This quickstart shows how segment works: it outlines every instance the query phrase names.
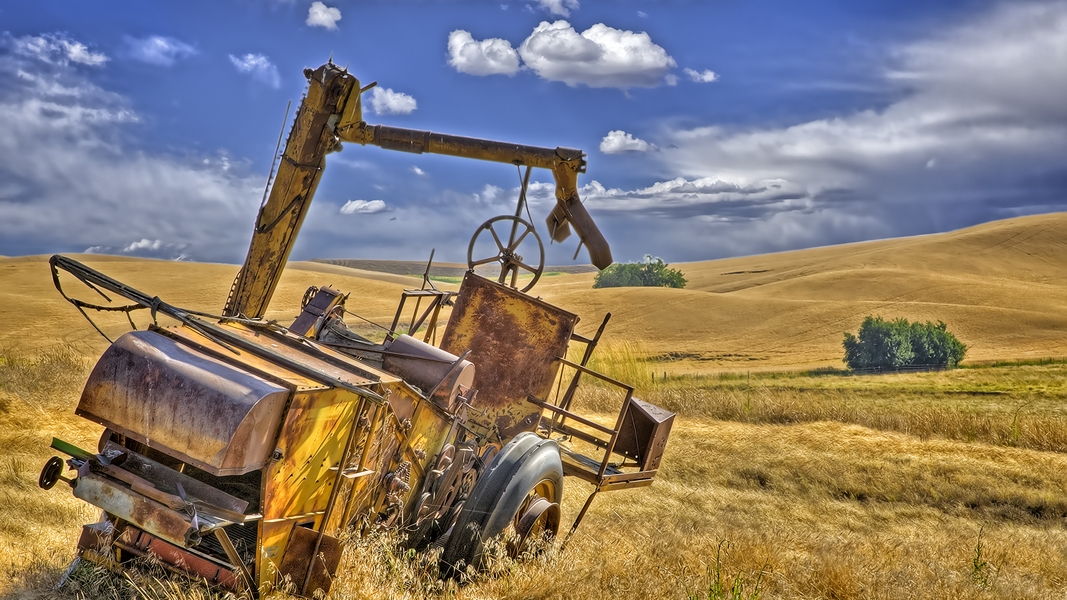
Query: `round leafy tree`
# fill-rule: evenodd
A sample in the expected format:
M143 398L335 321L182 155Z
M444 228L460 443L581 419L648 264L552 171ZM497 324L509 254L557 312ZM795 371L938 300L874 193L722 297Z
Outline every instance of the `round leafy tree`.
M845 351L844 361L851 370L895 370L907 368L919 368L934 369L955 368L964 357L967 347L948 331L945 323L918 322L910 323L903 317L889 322L879 317L867 316L861 325L858 336L846 332L843 344Z
M639 287L643 286L656 287L684 288L687 282L681 271L669 268L667 264L660 258L646 255L643 261L634 263L613 263L596 275L593 288L620 287Z

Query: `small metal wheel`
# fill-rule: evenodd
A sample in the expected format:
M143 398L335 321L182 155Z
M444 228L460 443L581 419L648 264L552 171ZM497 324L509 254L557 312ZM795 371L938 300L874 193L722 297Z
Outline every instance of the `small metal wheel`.
M525 431L512 439L499 453L478 480L458 517L442 554L442 571L445 576L458 577L463 575L467 566L483 569L485 543L512 527L514 536L508 546L508 553L513 557L520 556L533 542L551 539L558 532L563 479L562 463L557 443Z
M558 532L561 512L559 504L551 501L540 495L544 493L553 493L549 487L550 483L546 481L540 483L540 489L534 489L528 494L516 515L514 523L515 531L515 537L508 542L508 555L513 558L518 558L529 552L536 553L543 549L542 544L554 538Z
M468 267L472 270L479 266L496 262L500 264L499 283L506 284L514 288L518 288L518 275L523 274L533 274L532 278L520 291L525 292L532 288L542 274L544 267L544 247L533 225L518 217L507 215L502 215L491 219L482 224L474 234L468 248ZM535 267L526 261L519 251L521 246L531 235L537 247L538 259ZM527 254L533 250L533 244L527 244ZM506 237L501 237L497 231L509 233ZM476 256L485 256L475 260L476 245L479 252ZM490 236L482 236L487 230ZM480 236L483 243L478 244Z
M38 483L41 488L47 490L53 488L58 481L62 479L62 475L64 468L64 461L58 457L54 456L47 461L40 474Z
M302 298L301 303L301 309L306 308L309 303L314 299L319 290L317 286L310 286L305 292Z

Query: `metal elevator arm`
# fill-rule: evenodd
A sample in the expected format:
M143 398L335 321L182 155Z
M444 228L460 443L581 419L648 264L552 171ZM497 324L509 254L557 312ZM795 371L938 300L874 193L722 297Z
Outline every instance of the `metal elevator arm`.
M557 204L546 221L552 240L561 241L568 237L572 226L588 250L592 264L602 269L612 263L610 248L580 200L577 189L577 175L585 172L586 163L580 150L561 148L553 149L380 125L370 125L363 121L360 93L373 86L361 89L359 81L342 68L329 62L317 69L304 71L309 83L308 92L298 112L269 195L260 210L247 257L235 281L223 312L227 316L262 317L279 280L324 168L326 154L341 149L341 141L407 152L440 154L549 169L555 178Z
M571 224L588 250L591 263L602 270L612 263L610 247L580 200L577 189L577 175L586 171L586 163L581 150L559 147L554 149L380 125L371 125L361 121L357 123L342 123L338 130L340 140L407 152L440 154L549 169L555 178L557 204L546 221L550 235L554 241L563 241L569 236Z
M224 316L263 317L309 207L323 170L327 153L340 149L334 130L338 116L354 95L357 105L359 98L359 81L344 70L330 62L313 71L305 70L310 86L298 111L269 194L259 211L246 259L235 280L223 311Z

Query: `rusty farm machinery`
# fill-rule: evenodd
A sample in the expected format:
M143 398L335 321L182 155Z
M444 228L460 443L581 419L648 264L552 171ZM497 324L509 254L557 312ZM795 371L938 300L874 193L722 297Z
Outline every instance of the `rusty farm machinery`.
M551 239L564 240L573 227L596 267L611 264L611 250L577 196L577 176L586 169L581 150L543 148L368 124L362 119L360 81L331 62L304 73L309 83L268 195L257 216L249 250L220 316L178 308L61 255L50 259L55 286L80 310L117 308L74 299L62 290L61 280L73 277L106 297L117 296L128 302L118 309L151 311L153 325L117 337L92 368L75 413L105 427L97 448L86 450L55 438L51 446L66 457L52 457L41 472L39 485L48 490L62 480L81 499L103 510L100 522L84 525L77 547L81 558L117 571L139 557L151 556L169 570L254 596L286 577L302 596L328 590L340 564L342 531L395 527L409 549L438 551L444 577L482 566L487 542L505 533L511 555L560 531L564 476L591 483L592 491L569 530L574 533L597 493L652 485L675 415L634 397L633 388L587 367L608 319L589 337L575 333L578 316L525 293L543 271L543 248L534 226L522 218L522 194L517 214L493 218L479 227L468 251L468 270L457 292L439 290L425 277L422 288L404 291L385 339L373 341L354 332L343 320L359 299L328 287L309 289L297 318L288 327L263 318L330 153L350 143L487 160L526 167L523 193L532 167L551 169L556 182L556 204L547 221ZM571 405L581 381L593 381L617 392L621 409L612 425L577 414ZM499 264L499 277L485 278L473 269ZM540 249L540 263L524 259L523 244ZM479 234L494 250L483 257L475 251ZM443 307L452 308L446 324L437 325ZM176 324L158 326L159 314Z

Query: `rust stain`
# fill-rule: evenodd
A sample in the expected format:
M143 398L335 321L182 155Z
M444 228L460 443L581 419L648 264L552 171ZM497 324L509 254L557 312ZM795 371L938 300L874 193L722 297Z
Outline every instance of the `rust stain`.
M541 410L526 401L528 394L543 398L550 392L559 368L557 358L565 356L570 337L578 320L577 316L510 288L469 273L465 277L441 344L442 349L455 354L471 349L470 359L476 366L473 386L479 391L475 404L480 409L486 411L504 439L532 429Z

